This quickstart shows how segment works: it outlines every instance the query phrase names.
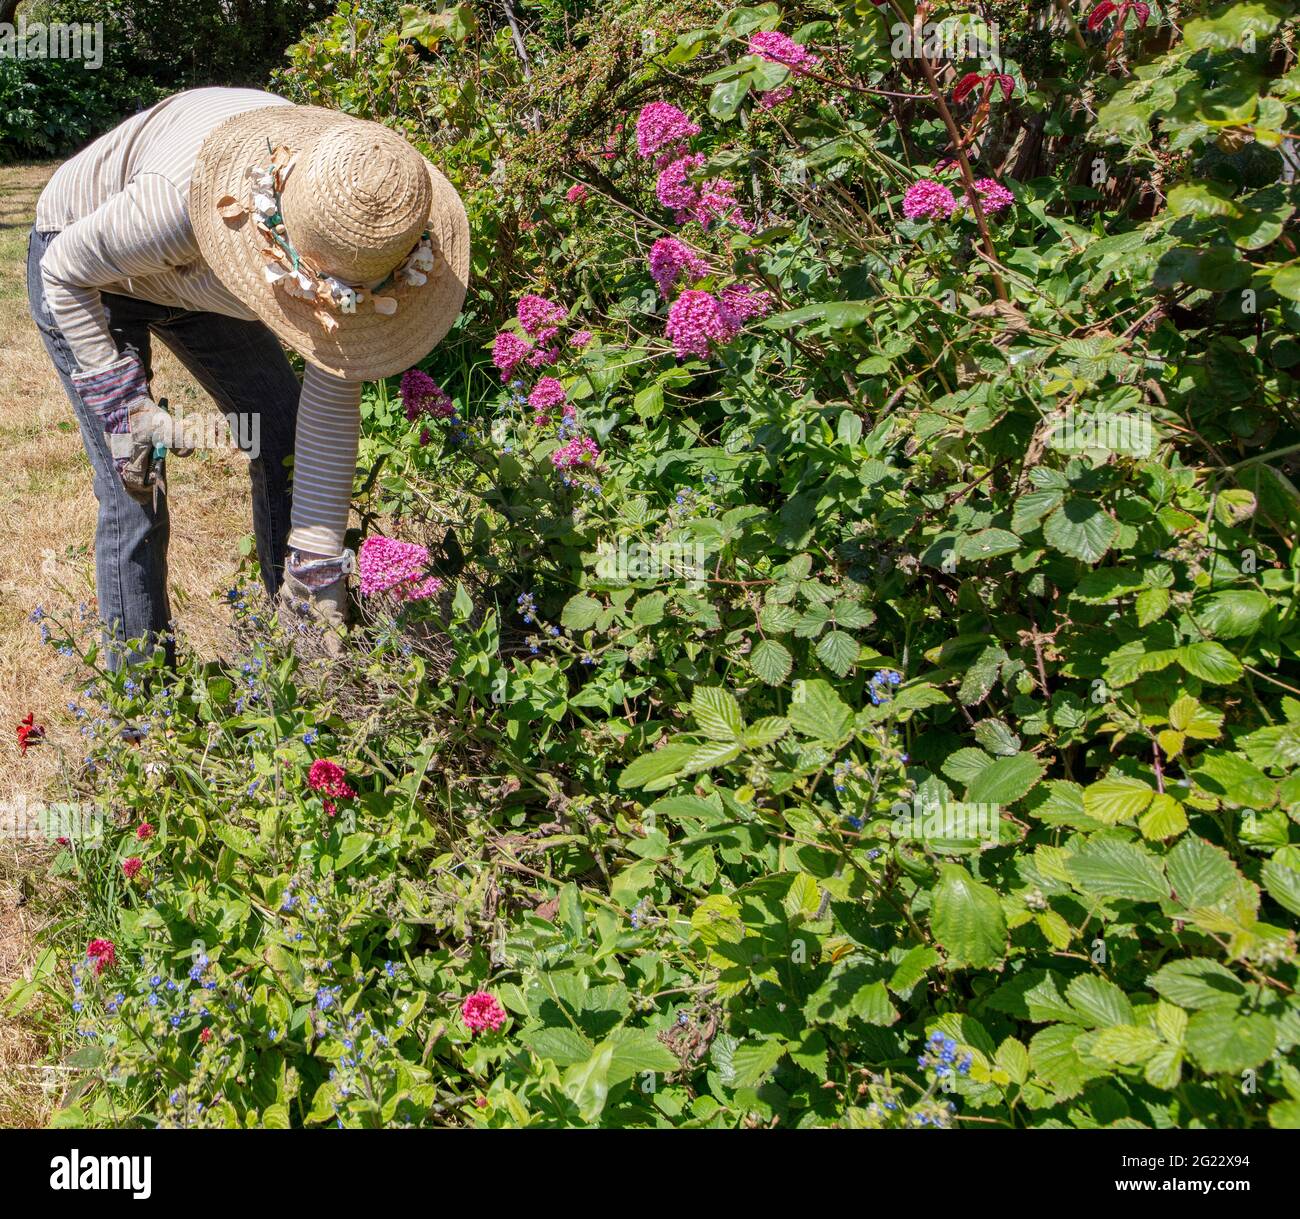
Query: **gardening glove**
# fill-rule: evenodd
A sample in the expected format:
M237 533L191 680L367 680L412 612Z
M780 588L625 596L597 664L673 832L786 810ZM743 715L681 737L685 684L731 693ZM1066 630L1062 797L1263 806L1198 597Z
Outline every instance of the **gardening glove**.
M286 559L283 583L279 593L279 618L282 626L296 642L306 632L313 640L318 637L325 651L333 657L339 654L347 620L347 578L355 568L355 553L345 549L339 557L311 558L292 550Z
M174 421L166 409L166 402L156 403L150 398L146 373L137 355L129 353L117 361L100 369L74 374L72 379L81 399L100 421L114 465L128 493L139 502L157 504L159 494L165 494L164 459L173 438ZM193 450L178 448L173 450L179 456L186 456Z

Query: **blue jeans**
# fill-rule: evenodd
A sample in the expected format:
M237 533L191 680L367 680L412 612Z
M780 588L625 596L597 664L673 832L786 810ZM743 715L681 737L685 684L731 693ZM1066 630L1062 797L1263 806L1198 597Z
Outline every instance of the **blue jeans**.
M291 511L290 473L284 462L294 451L300 385L279 342L262 323L152 303L110 293L101 294L111 335L121 353L134 350L152 379L151 342L156 334L228 416L234 437L257 436L261 448L250 462L253 524L262 579L273 597L281 584ZM163 496L156 509L131 497L117 474L98 418L81 400L70 376L78 368L67 342L46 308L40 261L55 234L32 231L28 245L27 281L30 312L75 411L93 474L93 487L99 504L95 540L96 592L107 641L148 640L147 651L161 641L169 664L174 661L167 583L168 507ZM254 419L259 430L237 427L240 415ZM109 664L117 668L121 649L108 646Z

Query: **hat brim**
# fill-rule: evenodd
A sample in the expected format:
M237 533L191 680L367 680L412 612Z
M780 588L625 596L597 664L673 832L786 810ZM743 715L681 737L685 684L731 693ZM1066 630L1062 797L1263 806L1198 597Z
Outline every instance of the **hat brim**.
M468 285L471 237L463 202L449 181L425 159L432 189L429 229L435 249L435 266L424 285L390 284L382 294L397 299L396 314L379 314L367 300L352 314L330 311L338 326L328 330L313 302L290 296L266 280L263 250L267 244L248 213L229 220L219 215L218 202L229 195L243 203L248 199L247 169L269 164L269 149L284 145L300 156L322 133L338 125L368 122L325 109L300 106L269 106L236 115L214 128L201 147L190 186L190 219L202 255L226 288L257 315L278 338L318 368L350 381L375 380L400 373L418 363L444 337L461 310Z

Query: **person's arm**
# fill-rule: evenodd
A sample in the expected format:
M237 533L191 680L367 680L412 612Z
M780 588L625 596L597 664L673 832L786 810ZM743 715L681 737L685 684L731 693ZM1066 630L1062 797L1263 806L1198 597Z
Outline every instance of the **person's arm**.
M320 557L336 557L343 552L358 451L361 383L345 381L308 363L305 373L296 430L290 549Z
M156 174L142 174L93 212L56 234L42 258L41 271L47 304L54 320L65 337L82 373L90 373L115 363L121 354L109 331L100 290L131 278L159 274L193 262L198 254L189 225L185 201L169 180Z
M152 401L145 370L136 352L120 352L109 330L100 289L132 277L155 274L192 261L196 252L180 195L165 177L142 175L96 210L55 235L40 262L47 309L68 343L78 368L71 378L83 402L101 421L105 442L128 492L144 503L154 497L157 478L156 458L172 443L171 417Z

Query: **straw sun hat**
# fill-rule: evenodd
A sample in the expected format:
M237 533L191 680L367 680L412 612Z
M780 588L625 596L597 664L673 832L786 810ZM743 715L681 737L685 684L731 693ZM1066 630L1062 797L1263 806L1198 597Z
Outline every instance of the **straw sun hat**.
M450 182L405 140L384 126L315 107L276 105L236 115L215 128L204 141L194 168L190 198L191 221L202 255L226 288L253 311L280 339L318 367L349 380L372 380L402 372L422 359L445 334L460 311L468 284L469 232L464 206Z

